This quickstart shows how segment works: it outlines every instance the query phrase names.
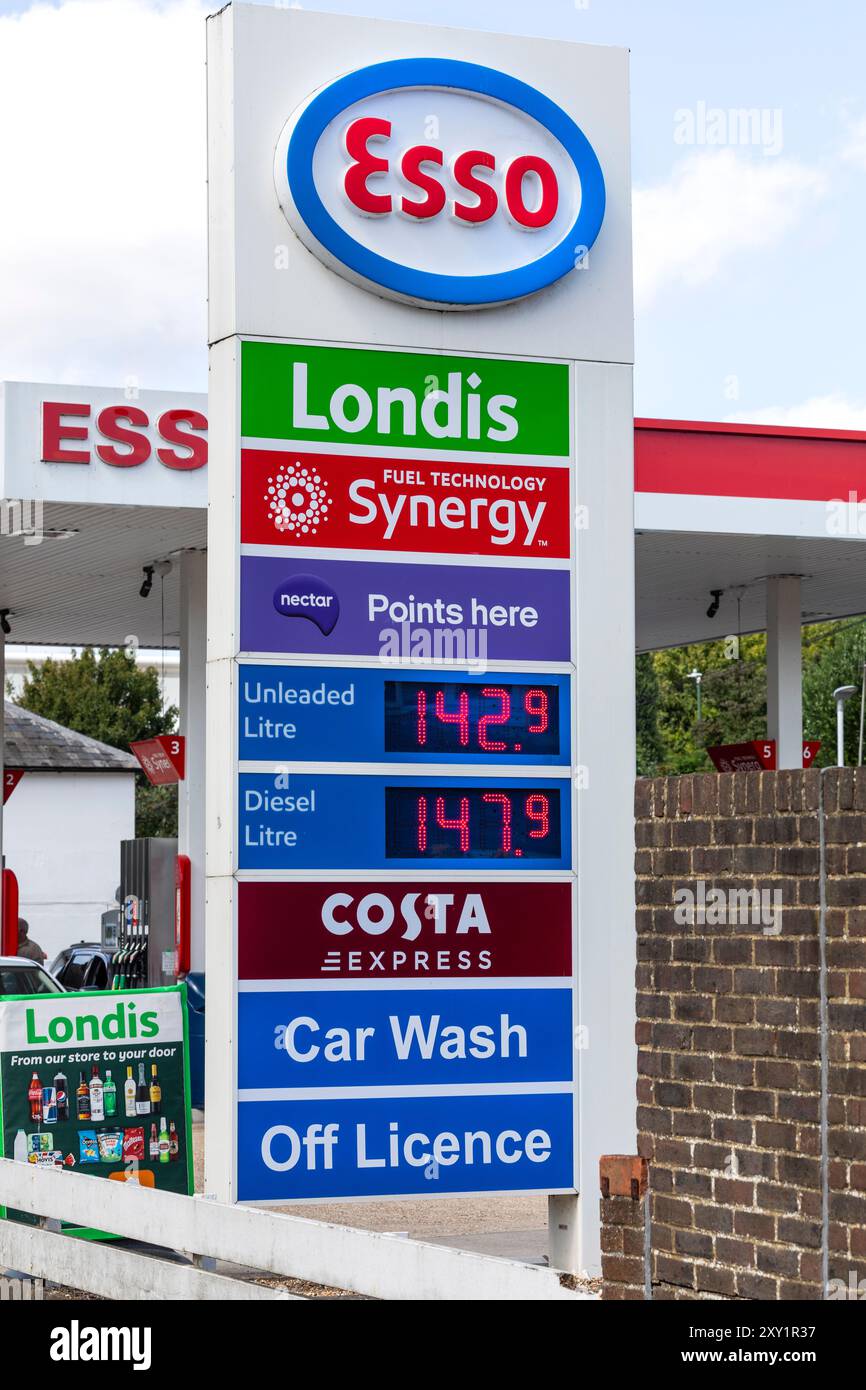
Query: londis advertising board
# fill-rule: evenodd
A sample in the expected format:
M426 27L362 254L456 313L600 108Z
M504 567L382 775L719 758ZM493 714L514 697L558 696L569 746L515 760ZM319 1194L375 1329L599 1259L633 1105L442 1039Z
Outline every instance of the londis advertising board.
M140 1187L191 1194L194 1189L185 985L164 989L51 994L4 999L0 1004L0 1097L3 1156L41 1166L89 1174L115 1181L135 1181Z

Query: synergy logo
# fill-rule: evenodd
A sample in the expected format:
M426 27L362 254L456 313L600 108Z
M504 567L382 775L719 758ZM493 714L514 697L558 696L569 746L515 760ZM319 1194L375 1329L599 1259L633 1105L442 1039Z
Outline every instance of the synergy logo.
M339 618L340 608L338 596L332 587L318 577L307 574L300 574L289 578L278 586L273 595L273 607L281 616L305 618L311 622L326 636L332 632Z
M578 265L599 234L605 210L605 186L600 164L586 136L561 107L524 82L486 66L446 59L420 58L377 63L342 77L313 94L291 117L280 136L275 157L275 181L281 205L296 234L325 264L361 286L400 300L436 308L470 309L517 300L559 280Z
M377 458L366 456L285 453L271 450L242 450L242 539L244 543L416 553L506 555L541 555L547 559L568 559L570 552L569 470L559 465L513 465Z
M304 467L297 460L267 479L267 489L264 497L270 518L277 531L299 539L317 534L319 525L325 522L332 500L327 494L327 486L317 472Z

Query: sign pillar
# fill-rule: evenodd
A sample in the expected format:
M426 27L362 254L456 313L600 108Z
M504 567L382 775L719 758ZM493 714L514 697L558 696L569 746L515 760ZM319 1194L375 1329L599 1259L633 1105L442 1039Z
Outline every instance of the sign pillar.
M192 871L191 894L191 970L204 970L205 934L205 841L206 677L207 553L203 551L187 551L180 558L181 631L180 636L180 731L186 739L185 777L179 784L179 850L190 857Z
M626 54L613 50L242 5L208 20L211 406L208 630L207 929L208 1009L206 1187L225 1199L264 1203L536 1191L555 1197L554 1252L567 1268L597 1268L597 1157L634 1144L632 805L634 771L631 271Z
M767 580L767 689L768 737L776 741L776 766L781 769L803 767L802 690L802 634L801 579L798 575L771 576Z

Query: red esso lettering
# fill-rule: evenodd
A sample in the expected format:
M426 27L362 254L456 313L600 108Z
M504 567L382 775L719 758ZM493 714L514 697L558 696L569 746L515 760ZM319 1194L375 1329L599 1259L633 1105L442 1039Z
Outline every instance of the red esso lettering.
M349 201L363 214L369 216L385 215L391 211L391 195L374 193L367 187L367 178L374 174L387 173L389 166L387 158L380 158L368 150L368 141L387 138L391 131L391 123L386 120L371 117L357 119L347 129L344 142L347 154L352 162L345 175L344 188Z
M138 407L128 405L103 408L97 417L97 429L103 437L125 446L122 452L112 445L96 444L96 454L104 463L118 467L133 467L144 463L150 456L151 446L147 436L128 426L148 427L148 415Z
M458 221L469 226L487 223L497 212L501 196L492 180L497 171L495 156L486 150L472 149L457 154L451 162L448 175L457 192L450 199L446 193L443 150L431 144L412 146L403 153L398 165L403 182L419 193L418 197L402 194L396 198L382 190L382 176L388 175L392 166L383 143L391 137L391 121L377 117L359 117L348 126L343 142L350 162L342 183L350 205L365 216L384 216L394 211L417 221L430 221L446 209ZM513 159L505 166L502 195L503 209L512 222L524 230L545 228L556 216L559 202L558 180L552 165L540 156L528 154ZM379 189L369 187L368 179L379 178Z
M150 425L148 414L136 405L124 404L102 408L96 418L96 429L102 440L95 445L96 456L108 466L120 468L138 467L150 458L153 446L146 432ZM193 471L207 464L207 419L201 412L190 408L173 408L162 413L156 423L156 429L163 446L156 449L156 455L162 465L176 471ZM42 409L43 436L42 443L43 462L89 464L91 460L87 425L70 423L77 418L85 420L91 415L91 406L79 403L44 402ZM82 441L87 448L70 448L70 441Z
M538 156L526 155L512 160L507 167L505 178L505 202L510 216L521 228L534 229L546 226L554 219L558 206L558 184L554 170L548 162ZM538 184L540 192L537 208L530 208L525 200L526 182L527 178Z
M207 464L208 447L206 438L200 433L193 433L207 430L207 419L202 413L192 409L179 408L168 410L159 417L157 424L158 434L165 443L176 445L188 452L178 453L175 449L157 448L157 457L164 466L179 471L193 471Z

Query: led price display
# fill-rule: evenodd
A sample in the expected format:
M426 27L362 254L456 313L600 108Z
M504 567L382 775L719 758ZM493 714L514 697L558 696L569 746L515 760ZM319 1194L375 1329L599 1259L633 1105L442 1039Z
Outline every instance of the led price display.
M560 797L559 789L508 788L458 787L438 788L402 786L386 788L386 858L434 859L439 858L546 858L561 856Z
M475 755L516 754L559 754L560 746L559 689L556 685L497 683L495 677L486 683L391 681L385 682L385 749L389 752L414 752Z

